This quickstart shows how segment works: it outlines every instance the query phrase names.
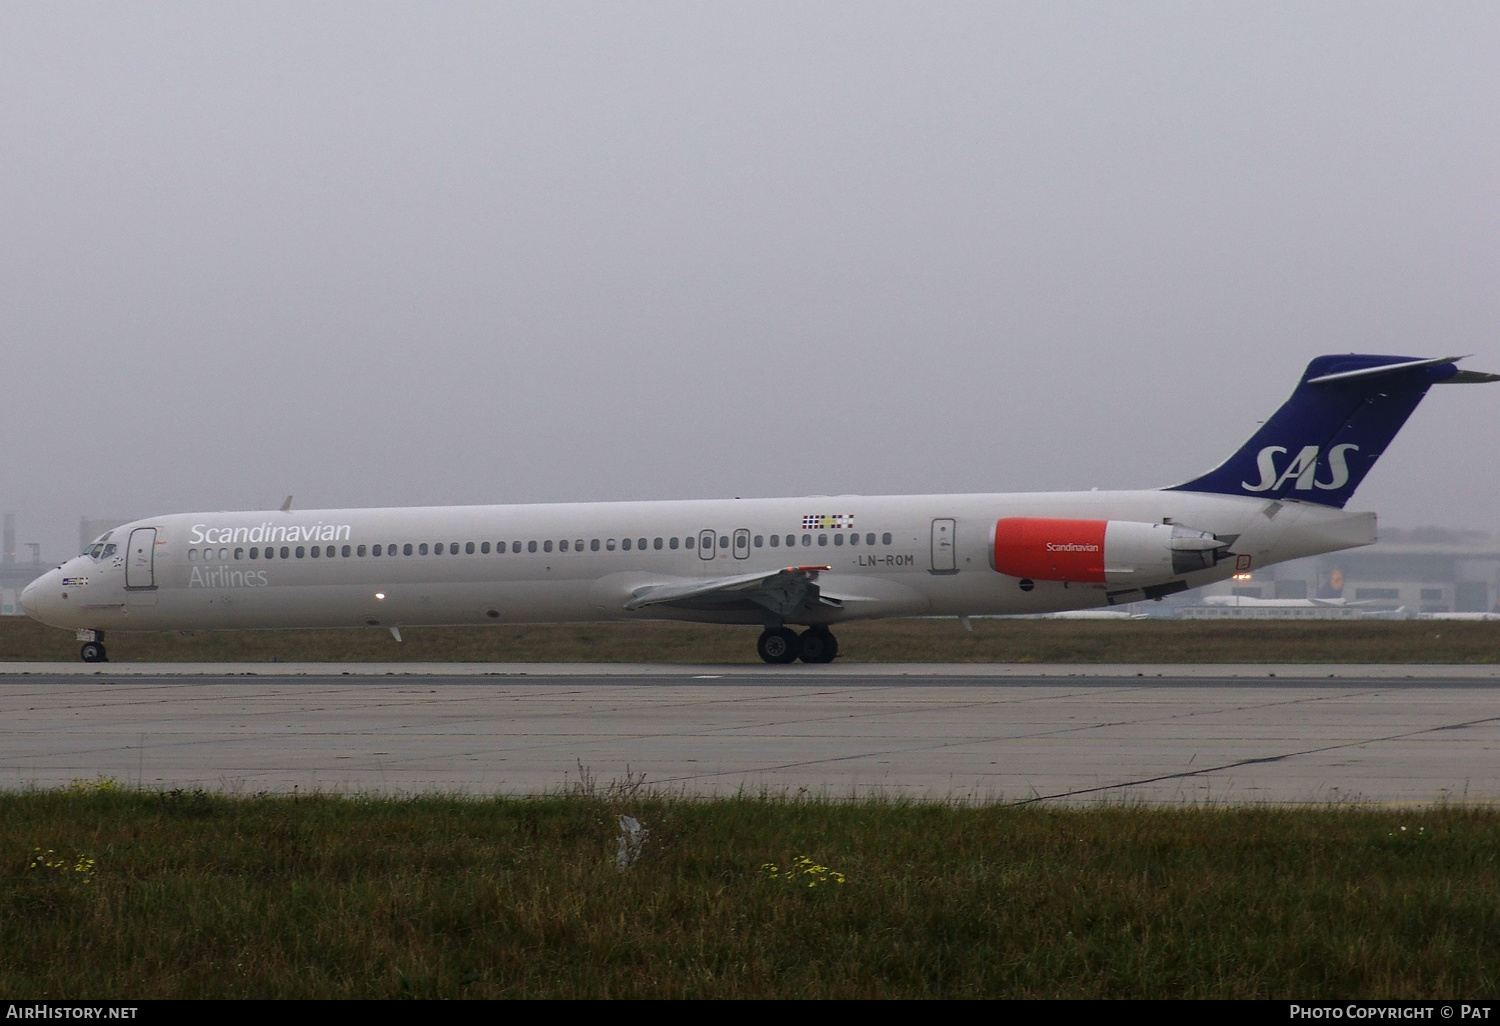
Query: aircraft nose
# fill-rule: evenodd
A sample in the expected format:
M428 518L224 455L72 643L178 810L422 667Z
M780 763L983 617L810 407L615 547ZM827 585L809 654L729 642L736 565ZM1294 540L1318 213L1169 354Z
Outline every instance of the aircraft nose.
M56 598L60 592L60 571L53 570L34 580L24 588L18 598L18 602L24 612L36 619L43 620L50 614L55 612Z

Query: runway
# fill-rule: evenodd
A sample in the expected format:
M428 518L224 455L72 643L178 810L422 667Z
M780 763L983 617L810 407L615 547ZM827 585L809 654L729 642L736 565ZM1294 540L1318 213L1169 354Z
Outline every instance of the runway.
M93 667L0 665L0 787L50 787L101 774L150 789L182 787L249 793L268 791L547 793L578 783L582 771L599 785L645 777L647 786L692 795L760 794L891 795L957 800L1186 803L1488 803L1500 799L1500 678L1495 667L860 667L531 667L484 673L321 665L315 674L284 668Z

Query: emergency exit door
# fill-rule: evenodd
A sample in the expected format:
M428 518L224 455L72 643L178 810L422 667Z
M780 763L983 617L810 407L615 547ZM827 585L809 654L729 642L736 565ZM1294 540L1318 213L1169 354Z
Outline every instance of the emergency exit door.
M952 519L933 519L931 529L931 573L957 573L955 545L956 521Z
M129 538L126 557L126 588L154 588L154 552L156 536L156 528L141 528L132 531Z

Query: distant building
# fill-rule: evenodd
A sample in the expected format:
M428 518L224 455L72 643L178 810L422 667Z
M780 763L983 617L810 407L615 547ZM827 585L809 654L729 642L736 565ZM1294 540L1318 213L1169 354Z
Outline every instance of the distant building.
M8 512L3 515L3 527L0 531L0 615L25 615L18 604L18 595L23 588L41 574L44 569L40 556L40 547L34 543L26 543L24 547L29 550L25 559L19 558L16 527L17 514Z
M1203 596L1240 596L1252 599L1346 599L1369 613L1480 613L1500 610L1500 540L1483 532L1425 528L1413 530L1381 529L1379 541L1373 545L1284 563L1202 589L1177 605L1201 605Z

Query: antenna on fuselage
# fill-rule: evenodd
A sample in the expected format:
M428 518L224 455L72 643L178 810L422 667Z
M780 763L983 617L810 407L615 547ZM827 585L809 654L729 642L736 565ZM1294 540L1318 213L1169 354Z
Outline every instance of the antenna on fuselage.
M293 495L288 495L280 507L280 512L290 512L293 499Z

